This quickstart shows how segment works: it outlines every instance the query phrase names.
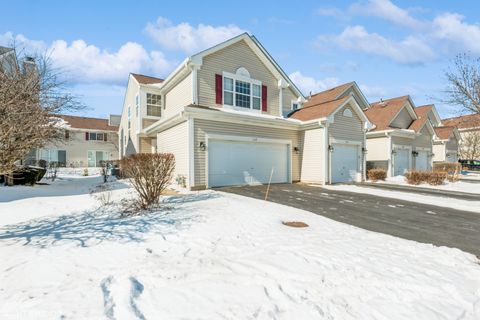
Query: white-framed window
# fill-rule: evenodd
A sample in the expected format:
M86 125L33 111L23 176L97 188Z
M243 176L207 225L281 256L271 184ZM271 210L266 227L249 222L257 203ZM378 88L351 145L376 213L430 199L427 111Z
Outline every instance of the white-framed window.
M131 119L131 107L129 104L128 109L128 119Z
M148 93L146 94L147 110L147 116L151 116L160 117L161 115L161 95L160 95Z
M138 107L140 103L140 98L138 92L135 97L135 105Z
M104 133L91 132L87 133L89 134L89 140L98 141L104 141Z
M295 101L292 101L291 106L291 110L293 111L298 110L299 106L299 103Z
M245 68L242 67L238 69L236 74L225 72L223 72L223 105L241 109L242 110L246 109L260 111L261 107L262 84L259 80L251 79L249 73Z

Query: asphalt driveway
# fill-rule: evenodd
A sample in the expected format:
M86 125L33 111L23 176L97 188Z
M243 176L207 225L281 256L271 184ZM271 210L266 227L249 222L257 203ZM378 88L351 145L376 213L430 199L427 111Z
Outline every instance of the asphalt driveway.
M295 184L277 184L271 186L268 200L278 203L302 209L345 223L369 230L383 233L407 239L442 246L455 247L474 254L480 258L480 213L469 212L394 199L341 191L335 191L319 187ZM218 190L260 199L264 199L267 186L243 186L241 187L225 187L216 189Z

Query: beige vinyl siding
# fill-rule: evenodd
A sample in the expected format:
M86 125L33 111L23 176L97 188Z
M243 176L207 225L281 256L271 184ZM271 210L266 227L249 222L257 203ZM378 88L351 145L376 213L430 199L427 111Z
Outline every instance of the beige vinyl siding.
M303 142L300 134L295 130L279 129L245 124L241 124L208 120L200 119L194 119L194 146L198 146L202 141L207 142L206 133L214 134L233 135L248 137L279 139L291 140L292 144L292 149L295 147L300 147ZM194 149L194 157L195 161L194 166L195 173L194 182L195 187L206 187L206 155L208 151L203 151L196 147ZM292 169L292 180L297 182L300 178L300 164L301 158L300 154L292 153L291 165Z
M304 131L303 147L301 149L303 154L301 166L301 182L311 182L320 183L324 182L325 153L324 138L325 133L324 128L317 128Z
M446 160L446 155L445 144L443 143L433 144L433 151L434 155L433 160L435 162L442 162Z
M420 130L421 135L415 138L413 145L415 147L427 148L431 149L432 147L432 136L426 127L423 127L421 131Z
M175 158L175 166L173 178L176 179L180 175L185 176L187 183L188 183L189 170L188 163L188 129L187 122L185 121L173 127L163 131L157 134L157 149L159 153L170 153L174 154Z
M296 102L298 100L298 96L296 95L295 94L291 88L287 88L283 89L283 105L282 112L283 114L287 114L292 111L291 106L292 108L292 101Z
M412 147L414 144L414 139L399 137L394 136L390 139L392 139L392 146L395 145L401 145L408 146Z
M140 147L139 148L139 153L152 153L152 138L140 138L139 143Z
M49 143L40 149L61 150L66 150L66 166L86 167L88 164L88 150L97 151L102 151L108 153L109 160L117 160L119 155L117 146L118 140L118 135L114 132L107 132L95 130L90 130L80 131L82 130L69 129L69 139L58 141L54 143ZM85 140L85 134L86 131L90 132L107 133L107 141Z
M165 110L162 110L163 113L162 117L168 118L176 114L182 110L182 108L193 103L192 80L192 73L189 73L184 79L179 82L169 91L165 95Z
M389 150L390 138L388 137L377 137L375 138L367 138L366 143L367 153L366 157L368 161L384 161L388 160L390 156L388 150Z
M334 115L334 122L328 126L329 137L335 139L339 140L358 141L363 141L364 139L363 125L362 121L355 112L350 106L345 106ZM352 117L343 116L343 112L348 109L352 112Z
M396 117L391 123L390 125L391 127L396 128L407 129L411 124L413 120L411 116L408 112L405 106L399 113Z
M448 141L446 144L446 150L451 151L458 151L458 142L456 138L457 137L452 136Z
M146 128L154 123L158 121L159 120L149 119L142 119L142 129Z
M130 75L126 91L124 103L121 118L119 129L119 134L121 134L123 128L124 136L119 138L123 139L123 145L125 150L128 143L129 134L136 153L137 151L138 153L139 147L137 136L137 131L140 130L139 125L139 119L136 114L135 96L139 91L139 86L132 76ZM130 131L128 128L128 109L129 105L131 109L130 126ZM121 143L119 145L119 155L122 151L120 149ZM125 137L127 138L125 143Z
M223 49L204 57L202 66L198 73L198 95L200 105L211 107L222 107L216 104L215 97L215 74L221 74L225 71L234 74L239 67L243 67L247 69L250 74L251 78L261 81L263 85L267 85L267 113L272 115L279 116L279 96L278 81L257 56L250 48L245 41L241 40Z

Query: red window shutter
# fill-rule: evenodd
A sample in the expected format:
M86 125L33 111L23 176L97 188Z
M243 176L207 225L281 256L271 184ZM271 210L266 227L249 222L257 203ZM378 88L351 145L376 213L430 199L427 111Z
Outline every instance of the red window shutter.
M89 140L89 132L86 132L85 135L85 140Z
M104 136L104 141L107 141L107 133L104 133L103 138Z
M222 75L218 74L216 74L215 77L215 82L216 100L216 104L222 104L222 83Z
M267 111L267 86L263 85L262 86L262 111L265 112Z

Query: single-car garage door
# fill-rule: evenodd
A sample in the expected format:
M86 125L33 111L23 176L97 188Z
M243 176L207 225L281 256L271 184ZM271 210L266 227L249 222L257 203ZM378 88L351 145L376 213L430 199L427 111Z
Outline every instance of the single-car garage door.
M359 170L358 165L358 146L352 145L334 144L333 146L332 161L331 165L332 179L332 183L344 182L357 181L358 174Z
M287 144L236 141L220 140L210 140L208 144L208 183L209 187L268 183L273 169L272 183L282 183L289 182L289 149Z
M408 149L395 149L394 160L394 176L401 175L405 174L405 173L409 168L409 162L410 150Z
M427 171L429 170L428 159L428 152L426 151L418 151L418 154L415 160L416 164L416 170L419 171Z

